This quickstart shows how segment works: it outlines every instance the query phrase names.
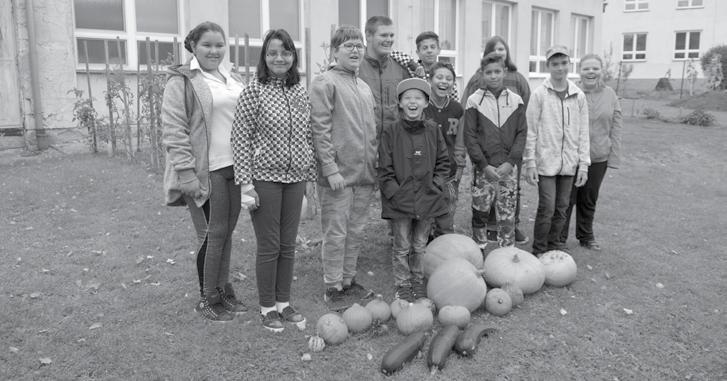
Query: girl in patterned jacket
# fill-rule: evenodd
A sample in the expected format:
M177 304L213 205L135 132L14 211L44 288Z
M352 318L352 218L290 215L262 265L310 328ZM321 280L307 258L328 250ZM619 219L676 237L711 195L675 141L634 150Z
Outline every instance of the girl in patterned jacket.
M242 186L243 198L248 195L250 212L257 243L256 272L263 328L279 333L284 330L283 322L295 323L299 328L303 328L306 320L290 303L290 292L293 275L295 246L303 199L307 181L316 181L316 164L310 124L310 104L308 94L301 84L297 67L299 58L292 39L284 29L269 31L264 40L255 78L241 93L236 107L232 133L235 181Z

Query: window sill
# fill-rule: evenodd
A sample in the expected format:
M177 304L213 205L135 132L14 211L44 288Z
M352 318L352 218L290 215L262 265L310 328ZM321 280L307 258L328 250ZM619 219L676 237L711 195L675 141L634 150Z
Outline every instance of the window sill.
M698 9L702 9L706 7L702 6L691 6L689 7L678 7L675 9L679 10L683 10Z
M627 13L634 13L645 12L649 12L649 9L643 9L639 10L625 10L622 12Z
M647 62L647 59L632 59L630 60L622 60L622 62L629 63L636 63Z

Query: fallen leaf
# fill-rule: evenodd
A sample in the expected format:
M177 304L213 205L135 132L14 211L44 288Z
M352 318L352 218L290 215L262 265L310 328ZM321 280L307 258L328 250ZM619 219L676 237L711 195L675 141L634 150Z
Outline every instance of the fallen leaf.
M373 359L373 355L371 353L367 353L366 358L367 356L367 360L371 361Z
M53 362L52 361L50 358L44 357L45 358L40 358L39 360L41 364L41 366L45 365L49 365Z
M150 285L155 286L159 286L160 284L160 282L151 282Z
M43 273L47 273L51 271L50 270L45 268L41 268L43 269L41 270Z
M656 287L660 289L663 289L664 287L665 286L661 283L656 283Z
M126 289L127 289L127 285L126 287L125 283L122 282L120 283L123 288Z
M97 329L102 327L102 324L100 323L96 323L92 324L89 328L89 330L92 330Z
M31 299L35 299L40 297L41 295L41 293L39 292L34 292L29 295Z
M152 259L155 258L151 255L147 255L146 258L148 259Z
M593 267L590 265L586 265L587 269L589 270L593 270Z
M372 271L368 271L367 274L370 276L374 276L374 273Z
M89 270L89 268L83 268L83 270L82 268L83 272L88 272Z
M18 353L19 351L20 350L16 347L10 346L9 349L10 352L13 353Z
M169 336L173 336L175 335L169 332L164 332L165 335Z
M633 310L625 308L623 308L623 310L627 315L631 315L633 314Z
M305 353L301 356L301 360L304 361L311 361L312 359L311 355L309 353Z
M174 263L175 265L175 261L173 259L169 258L165 261L168 263L173 265Z
M564 316L567 314L567 311L563 308L560 309L560 313L563 317Z
M248 277L240 272L235 272L237 273L233 274L233 277L239 280L244 280Z
M609 280L613 277L612 276L610 273L606 272L605 271L604 275L607 280Z
M144 261L144 257L143 256L139 257L136 261L136 264L140 264Z
M141 281L140 279L136 279L132 281L134 284L138 284L142 282Z

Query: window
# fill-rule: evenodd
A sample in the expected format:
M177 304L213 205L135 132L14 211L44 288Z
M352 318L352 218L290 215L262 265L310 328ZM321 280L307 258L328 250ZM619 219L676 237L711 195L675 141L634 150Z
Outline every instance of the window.
M646 60L646 41L647 33L625 33L623 39L623 48L622 59L626 61L642 60Z
M236 68L245 67L246 61L252 71L254 71L260 56L265 32L271 29L285 29L294 41L299 57L299 69L303 69L305 61L303 54L302 2L298 0L228 0L228 14L229 28L228 43L230 48L229 59ZM249 35L249 47L247 61L244 52L244 34Z
M674 59L679 60L699 58L700 32L698 31L689 31L685 32L676 32L675 44Z
M184 16L178 0L157 0L153 1L129 0L73 0L78 67L84 67L86 54L83 42L88 48L89 65L94 69L102 69L105 65L108 48L109 64L114 65L122 64L126 70L134 70L147 64L146 41L148 36L151 42L152 63L172 64L172 55L175 51L179 53L180 43L175 47L175 40L180 41L184 39L179 29ZM120 44L121 57L118 53L119 49Z
M365 34L364 27L367 19L373 16L389 16L389 0L338 0L339 25L351 25L359 27Z
M703 0L677 0L677 9L694 8L699 8L703 7Z
M573 60L572 70L576 73L578 61L580 63L580 58L591 51L592 43L592 35L591 30L592 18L587 16L573 15L571 28L574 32L571 44L573 48L572 56Z
M512 8L510 4L486 0L481 4L483 5L482 26L482 38L481 49L484 50L487 40L491 37L497 35L501 37L510 45L510 36L511 12ZM512 46L510 50L514 50Z
M457 0L423 0L419 9L419 14L421 31L433 31L439 35L439 41L441 50L440 55L440 61L447 62L454 65L457 54L457 26L458 22L457 13Z
M631 11L648 11L649 7L648 0L625 0L624 3L624 10L628 12Z
M546 73L546 62L545 53L550 46L554 45L555 14L553 11L538 9L533 9L532 13L531 24L530 54L529 59L529 73Z

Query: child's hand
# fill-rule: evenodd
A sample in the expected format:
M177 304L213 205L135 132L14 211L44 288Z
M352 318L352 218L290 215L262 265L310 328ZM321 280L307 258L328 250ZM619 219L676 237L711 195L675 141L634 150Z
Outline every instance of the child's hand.
M578 171L578 173L575 182L575 186L578 187L584 186L588 178L587 173L587 171Z
M197 177L193 176L190 181L184 183L180 183L179 186L180 191L185 195L193 198L197 198L201 196L201 185Z
M488 180L492 181L496 181L500 179L500 175L497 170L494 166L488 165L485 169L485 175Z
M513 168L512 164L508 162L504 162L504 163L500 165L497 169L499 176L503 177L508 175L512 172Z
M244 193L242 193L241 198L241 202L244 208L248 210L252 211L258 208L260 203L259 201L259 197L254 188L253 188L248 191Z
M463 174L463 167L458 167L455 174L455 181L460 182Z
M526 168L526 172L525 173L526 177L526 181L531 185L536 185L538 182L538 177L537 173L536 168Z
M344 179L340 173L336 173L332 174L327 177L330 187L335 191L343 189L345 187L345 183Z

